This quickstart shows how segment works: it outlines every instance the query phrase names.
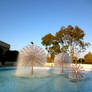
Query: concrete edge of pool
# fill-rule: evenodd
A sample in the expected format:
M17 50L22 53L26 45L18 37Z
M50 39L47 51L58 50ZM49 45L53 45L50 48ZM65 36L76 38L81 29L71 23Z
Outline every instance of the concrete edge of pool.
M92 71L92 64L80 64L83 68L85 71ZM16 66L14 67L15 66L10 66L8 67L0 67L0 70L16 70ZM50 68L52 67L39 67L39 69L52 69L54 67ZM36 66L35 69L37 68Z

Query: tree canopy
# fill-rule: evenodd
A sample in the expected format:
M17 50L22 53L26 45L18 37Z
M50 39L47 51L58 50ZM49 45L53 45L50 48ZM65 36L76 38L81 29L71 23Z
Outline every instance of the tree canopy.
M88 52L84 57L85 63L89 63L92 64L92 53L90 52Z
M47 34L43 37L42 38L42 45L46 47L46 49L50 54L51 52L51 56L61 52L66 52L70 54L71 58L75 55L75 52L79 53L80 52L85 51L87 46L89 46L89 43L85 42L84 39L85 34L83 30L77 26L74 27L70 25L66 26L68 27L61 27L61 28L58 32L57 31L55 35L50 34L52 33Z

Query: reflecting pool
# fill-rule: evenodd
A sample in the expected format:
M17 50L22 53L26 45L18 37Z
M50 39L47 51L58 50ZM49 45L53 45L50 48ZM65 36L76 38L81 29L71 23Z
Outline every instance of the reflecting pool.
M28 78L24 77L26 78L23 77L19 78L21 77L17 77L14 75L15 71L16 70L2 70L4 69L0 70L0 92L92 92L92 72L86 72L85 75L86 76L85 79L76 82L69 80L68 76L64 74L62 75L57 75L53 74L47 77L36 77L38 78L34 77Z

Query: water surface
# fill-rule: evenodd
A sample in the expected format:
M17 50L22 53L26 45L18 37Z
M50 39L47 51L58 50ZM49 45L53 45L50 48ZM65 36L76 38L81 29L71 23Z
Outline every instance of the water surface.
M0 92L92 92L92 72L90 72L86 73L85 79L78 82L71 82L66 75L52 75L48 77L40 78L19 78L14 76L14 74L15 70L0 70Z

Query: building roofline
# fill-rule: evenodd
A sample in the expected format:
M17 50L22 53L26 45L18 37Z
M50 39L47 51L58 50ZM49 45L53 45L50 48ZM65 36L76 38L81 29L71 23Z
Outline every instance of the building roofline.
M0 41L0 46L4 47L9 49L10 48L10 44L8 44L2 41Z

